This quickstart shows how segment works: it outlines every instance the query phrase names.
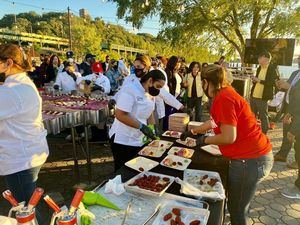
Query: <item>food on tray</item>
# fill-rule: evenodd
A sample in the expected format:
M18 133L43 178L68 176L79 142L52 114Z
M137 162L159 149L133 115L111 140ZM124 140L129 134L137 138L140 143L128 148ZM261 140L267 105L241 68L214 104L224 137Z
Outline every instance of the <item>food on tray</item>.
M143 172L144 170L144 168L143 167L139 167L139 171Z
M207 174L205 175L201 177L200 176L200 180L199 184L201 185L205 185L207 184L211 186L212 187L216 186L215 185L218 181L218 179L214 178L209 178Z
M179 138L180 137L182 133L181 132L173 131L166 131L164 134L164 136L174 137L175 138Z
M177 222L176 221L172 219L170 225L177 225Z
M165 221L167 221L171 219L172 218L172 214L170 213L169 213L167 214L163 217L164 222Z
M166 148L160 148L148 146L145 146L138 154L140 155L152 157L161 157L166 150Z
M166 181L165 177L162 178L158 176L151 175L147 176L148 175L143 175L143 176L135 180L133 183L129 184L129 186L138 186L138 187L146 190L150 190L156 192L160 192L165 188L167 187L170 182L171 181Z
M181 214L181 210L177 208L173 208L172 211L172 213L176 215L176 216L180 216Z
M154 154L153 149L152 148L148 148L146 147L142 150L141 150L140 154L147 156L153 156Z
M157 140L155 140L151 142L148 146L162 148L169 148L172 144L172 142L163 141Z
M177 147L172 147L168 153L168 154L172 154L178 156L186 158L191 158L194 153L194 150L192 149L190 149L182 147L179 147L175 146Z
M181 139L179 139L175 141L181 144L185 145L189 147L195 147L196 145L196 140L192 138L187 137L185 141L179 140Z
M199 220L195 220L191 222L190 225L200 225L200 221Z
M164 158L161 162L160 165L165 166L170 168L179 170L183 170L187 169L188 165L191 163L191 159L189 159L181 157L171 154L170 154Z

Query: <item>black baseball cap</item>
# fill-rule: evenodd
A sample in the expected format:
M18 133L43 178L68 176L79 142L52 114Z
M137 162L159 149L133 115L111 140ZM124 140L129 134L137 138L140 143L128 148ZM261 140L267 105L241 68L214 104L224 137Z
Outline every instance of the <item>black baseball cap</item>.
M66 54L67 58L73 58L74 54L73 51L67 51Z
M91 58L95 58L93 57L97 56L90 53L88 53L88 55L87 53L85 57L86 59Z
M271 57L271 56L270 52L266 51L261 52L258 56L259 57L265 57L270 59Z

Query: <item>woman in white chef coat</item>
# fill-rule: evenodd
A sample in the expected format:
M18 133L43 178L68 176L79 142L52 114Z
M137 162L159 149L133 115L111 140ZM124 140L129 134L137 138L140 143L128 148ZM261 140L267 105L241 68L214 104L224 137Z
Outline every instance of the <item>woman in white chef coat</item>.
M111 89L110 83L109 79L105 76L103 74L103 69L101 63L97 62L95 63L93 63L92 68L93 73L84 77L81 77L77 79L77 83L78 85L84 81L87 85L90 85L92 81L93 83L92 91L94 91L98 90L106 94L109 94Z
M121 167L129 160L135 156L143 145L143 137L146 136L154 140L154 132L146 125L154 124L154 120L153 113L155 105L155 96L159 95L160 90L165 84L165 77L161 71L157 70L153 70L141 77L140 82L131 82L126 85L126 87L119 91L116 101L116 118L109 132L111 147L115 163L115 171ZM141 69L145 66L141 63L136 61L135 64L136 69Z
M22 48L13 44L4 44L0 46L0 73L5 73L5 80L4 84L0 86L0 98L1 102L0 107L0 175L4 177L8 187L19 202L24 201L28 202L36 186L36 183L40 169L46 160L48 155L48 147L46 139L47 133L43 126L41 110L42 110L42 101L34 84L27 75L26 72L31 70L30 58L27 56Z
M56 90L60 89L61 90L66 92L70 92L74 90L77 90L77 82L76 84L77 78L81 77L81 75L80 73L75 71L75 67L73 63L68 61L67 61L65 62L64 63L64 68L62 72L58 74L53 87Z

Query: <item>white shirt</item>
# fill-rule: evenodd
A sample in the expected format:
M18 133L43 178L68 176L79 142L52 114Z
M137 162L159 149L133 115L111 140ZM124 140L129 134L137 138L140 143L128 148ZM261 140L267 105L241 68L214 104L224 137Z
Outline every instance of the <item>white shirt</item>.
M158 96L159 97L167 104L177 109L178 111L182 106L182 104L171 94L167 91L168 89L163 88L159 90L161 91L160 92ZM121 90L126 87L129 83L140 83L140 81L138 77L137 78L135 74L128 75L130 76L125 77ZM159 118L163 118L165 115L165 111L163 107L161 106L159 112L158 111ZM119 91L115 96L114 99L117 99L119 94L118 95ZM159 104L161 105L161 103Z
M181 86L182 80L181 76L177 73L173 74L175 75L176 81L176 82L175 97L177 98L180 94L181 90Z
M26 73L12 75L7 77L4 83L0 88L0 97L1 101L0 108L0 175L8 175L42 165L46 161L48 154L48 147L46 139L47 132L44 128L42 120L42 116L41 112L42 108L42 101L35 86Z
M77 87L76 82L65 70L64 72L58 73L57 78L56 76L56 80L54 84L55 85L59 85L60 88L64 91L68 91L77 90ZM79 72L74 72L77 78L82 76L81 75Z
M129 83L126 87L119 91L118 97L116 101L116 107L121 110L125 112L129 113L130 117L131 117L146 125L148 119L151 115L154 110L154 104L155 106L154 98L149 95L144 89L140 82L135 83ZM121 122L116 118L109 132L110 139L115 134L114 142L120 144L130 146L142 146L143 144L142 139L144 135L140 130L132 127L128 126Z
M94 74L86 75L88 76L78 78L76 82L78 85L84 80L89 80L94 82L95 84L104 88L104 93L108 94L109 93L110 93L111 88L109 79L105 76L102 74L96 75L98 74L92 73Z

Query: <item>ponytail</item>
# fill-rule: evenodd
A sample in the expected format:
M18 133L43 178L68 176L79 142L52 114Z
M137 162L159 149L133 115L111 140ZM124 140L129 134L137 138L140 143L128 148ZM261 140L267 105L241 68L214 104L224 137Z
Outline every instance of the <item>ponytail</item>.
M205 79L210 82L211 82L214 87L216 92L220 91L223 88L230 86L227 79L227 74L226 69L218 65L210 65L205 68L203 68L201 75L201 79L203 80Z
M6 60L9 59L13 60L14 64L15 64L19 67L25 72L33 70L32 69L32 67L29 55L25 53L25 50L21 47L17 45L13 44L3 44L1 45L0 46L0 59Z

